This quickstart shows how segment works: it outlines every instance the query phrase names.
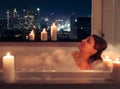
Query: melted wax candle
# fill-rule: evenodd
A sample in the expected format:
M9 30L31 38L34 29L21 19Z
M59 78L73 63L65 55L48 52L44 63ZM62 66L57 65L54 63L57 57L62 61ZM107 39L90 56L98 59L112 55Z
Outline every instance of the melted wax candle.
M14 56L10 55L10 53L8 53L4 56L3 57L3 78L4 82L9 83L11 83L15 81L15 74L14 61Z

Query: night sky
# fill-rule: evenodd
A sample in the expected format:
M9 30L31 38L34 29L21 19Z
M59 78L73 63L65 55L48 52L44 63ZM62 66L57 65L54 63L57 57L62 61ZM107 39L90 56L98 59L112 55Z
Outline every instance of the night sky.
M78 16L87 16L91 15L91 1L93 0L0 0L0 10L3 11L7 9L13 10L11 9L16 8L17 8L18 11L25 9L36 8L40 8L40 11L41 15L47 15L51 13L55 14L56 15L64 15L66 16L71 14L74 13Z

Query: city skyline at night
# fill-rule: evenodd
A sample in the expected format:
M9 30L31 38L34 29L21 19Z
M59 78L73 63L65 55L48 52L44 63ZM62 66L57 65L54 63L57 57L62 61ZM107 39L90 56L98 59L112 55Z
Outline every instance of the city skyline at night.
M75 14L77 16L90 16L91 14L91 0L58 0L60 1L56 0L57 1L53 0L23 0L25 1L19 0L1 0L0 3L0 12L2 15L2 11L9 10L7 9L11 10L15 8L20 12L24 9L29 9L40 8L40 12L41 16L55 15L58 16L70 16L71 14Z
M48 40L50 40L50 34L51 26L54 22L57 26L57 33L58 39L63 41L63 38L65 41L76 40L80 40L84 38L89 35L90 35L91 29L90 25L91 21L90 22L91 14L91 0L75 0L77 1L69 0L62 0L58 1L52 0L39 0L41 1L35 0L37 1L30 0L26 0L22 1L18 0L17 1L11 0L10 1L6 0L0 2L0 40L4 41L8 39L9 40L25 40L29 41L26 38L31 31L32 30L34 29L36 41L40 41L39 36L43 29L45 28L48 33ZM77 33L81 33L82 31L82 35ZM81 19L76 19L79 18ZM85 20L80 20L83 19Z

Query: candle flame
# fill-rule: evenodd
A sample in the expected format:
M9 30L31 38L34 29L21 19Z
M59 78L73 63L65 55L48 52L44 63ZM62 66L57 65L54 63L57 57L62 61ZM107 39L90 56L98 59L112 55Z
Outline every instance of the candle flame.
M52 25L55 26L56 26L54 22Z
M109 57L107 56L106 55L104 60L107 60L105 61L109 60Z
M43 32L46 32L46 29L44 27Z
M116 58L115 61L118 62L119 60L119 58Z
M117 61L119 61L119 58L114 59Z
M36 28L34 24L33 28Z
M10 54L10 52L7 52L7 56L11 55Z
M115 63L119 64L120 63L120 59L118 58L117 58L114 60L114 64Z
M30 34L34 34L34 33L33 29L30 33Z

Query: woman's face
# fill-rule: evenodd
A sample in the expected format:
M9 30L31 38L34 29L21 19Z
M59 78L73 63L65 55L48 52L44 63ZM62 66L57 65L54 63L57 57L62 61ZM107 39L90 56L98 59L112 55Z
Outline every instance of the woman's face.
M81 52L86 53L93 53L91 55L96 53L97 50L94 48L95 42L94 37L92 36L91 36L87 37L87 38L82 40L79 45L79 48Z

